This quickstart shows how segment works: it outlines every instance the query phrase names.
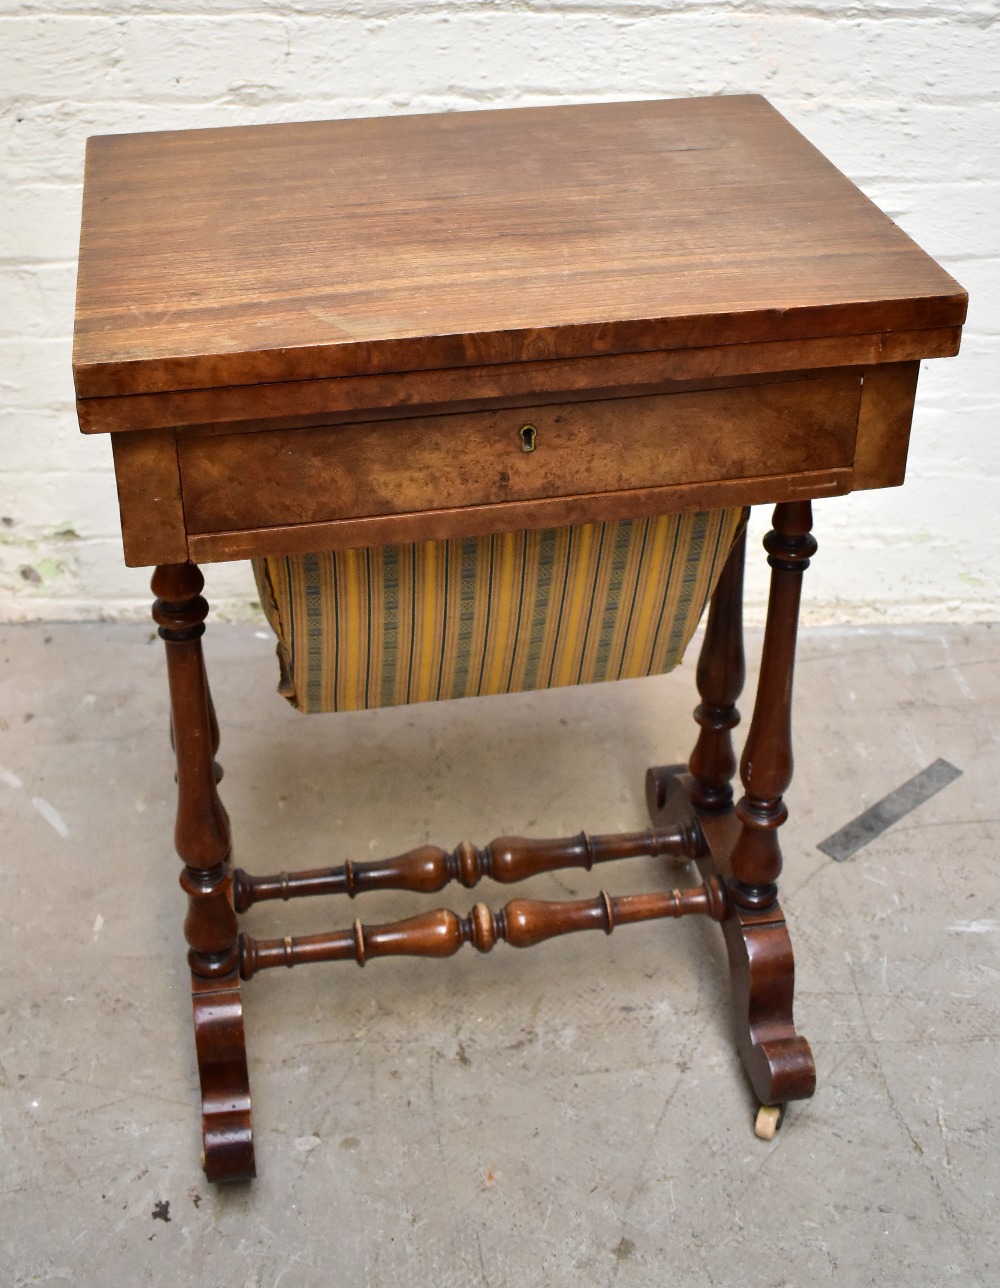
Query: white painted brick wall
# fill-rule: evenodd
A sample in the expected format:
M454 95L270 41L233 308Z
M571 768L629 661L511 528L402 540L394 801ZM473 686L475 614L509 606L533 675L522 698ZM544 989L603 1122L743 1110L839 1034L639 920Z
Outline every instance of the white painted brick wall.
M968 288L973 299L961 358L928 364L922 380L906 488L830 501L816 506L821 551L808 578L807 620L912 621L1000 617L1000 395L997 388L1000 304L1000 0L722 0L292 0L280 5L261 0L113 0L99 5L82 0L0 0L0 515L0 619L146 616L148 573L123 568L108 440L80 437L73 412L70 345L84 139L92 133L651 96L762 92ZM231 615L246 614L254 592L245 564L213 568L209 587L216 607ZM749 592L758 618L765 593L762 559L756 559Z

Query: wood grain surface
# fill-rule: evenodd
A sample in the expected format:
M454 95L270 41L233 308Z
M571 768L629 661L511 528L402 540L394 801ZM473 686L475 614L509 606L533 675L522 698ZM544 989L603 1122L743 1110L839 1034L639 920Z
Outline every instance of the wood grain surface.
M854 454L862 380L855 374L828 378L681 394L604 400L328 427L189 438L180 435L178 447L186 524L191 533L204 533L437 510L446 505L465 507L566 496L851 466ZM536 429L536 449L524 453L518 430L528 422Z
M804 370L896 364L922 358L952 356L959 351L961 327L734 345L338 378L307 380L77 400L80 427L84 433L136 431L165 428L195 429L207 433L241 432L445 412L647 393L665 393L794 377Z
M176 441L173 435L151 432L111 436L126 564L130 566L149 566L168 563L184 563L188 558L186 533Z
M804 497L814 498L844 494L851 490L852 470L848 467L673 485L460 507L446 506L434 510L209 533L187 533L188 558L199 564L256 557L260 555L291 554L473 536L582 523L634 519L730 506L749 506Z
M851 371L801 373L743 387L721 386L695 393L534 407L531 413L541 447L524 456L515 433L526 417L525 408L296 430L229 433L166 429L113 435L126 562L133 566L188 557L199 562L453 537L710 508L829 496L860 488L895 486L903 479L909 425L919 364L911 361ZM344 513L349 509L385 512L342 518L307 518Z
M74 359L80 398L631 352L958 326L965 319L966 293L762 99L749 96L495 111L96 137L88 145Z

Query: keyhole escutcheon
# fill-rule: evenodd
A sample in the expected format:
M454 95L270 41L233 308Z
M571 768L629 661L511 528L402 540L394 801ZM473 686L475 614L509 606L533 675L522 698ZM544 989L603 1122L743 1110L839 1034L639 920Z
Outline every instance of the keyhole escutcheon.
M521 444L521 448L524 453L529 453L535 451L537 444L537 431L535 426L531 424L526 424L521 427L519 431L519 436Z

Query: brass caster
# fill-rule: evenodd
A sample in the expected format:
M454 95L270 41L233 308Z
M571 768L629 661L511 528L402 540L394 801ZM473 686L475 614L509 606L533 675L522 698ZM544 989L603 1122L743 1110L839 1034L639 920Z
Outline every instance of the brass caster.
M784 1106L762 1105L758 1111L755 1122L754 1130L757 1137L764 1140L773 1140L780 1125L784 1114Z

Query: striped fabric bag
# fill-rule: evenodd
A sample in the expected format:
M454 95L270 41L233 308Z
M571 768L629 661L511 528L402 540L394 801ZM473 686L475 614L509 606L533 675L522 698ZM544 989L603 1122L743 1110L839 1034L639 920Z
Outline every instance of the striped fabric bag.
M678 665L747 514L740 508L422 543L253 560L263 609L278 638L282 694L305 712L339 711L603 681L665 672Z

